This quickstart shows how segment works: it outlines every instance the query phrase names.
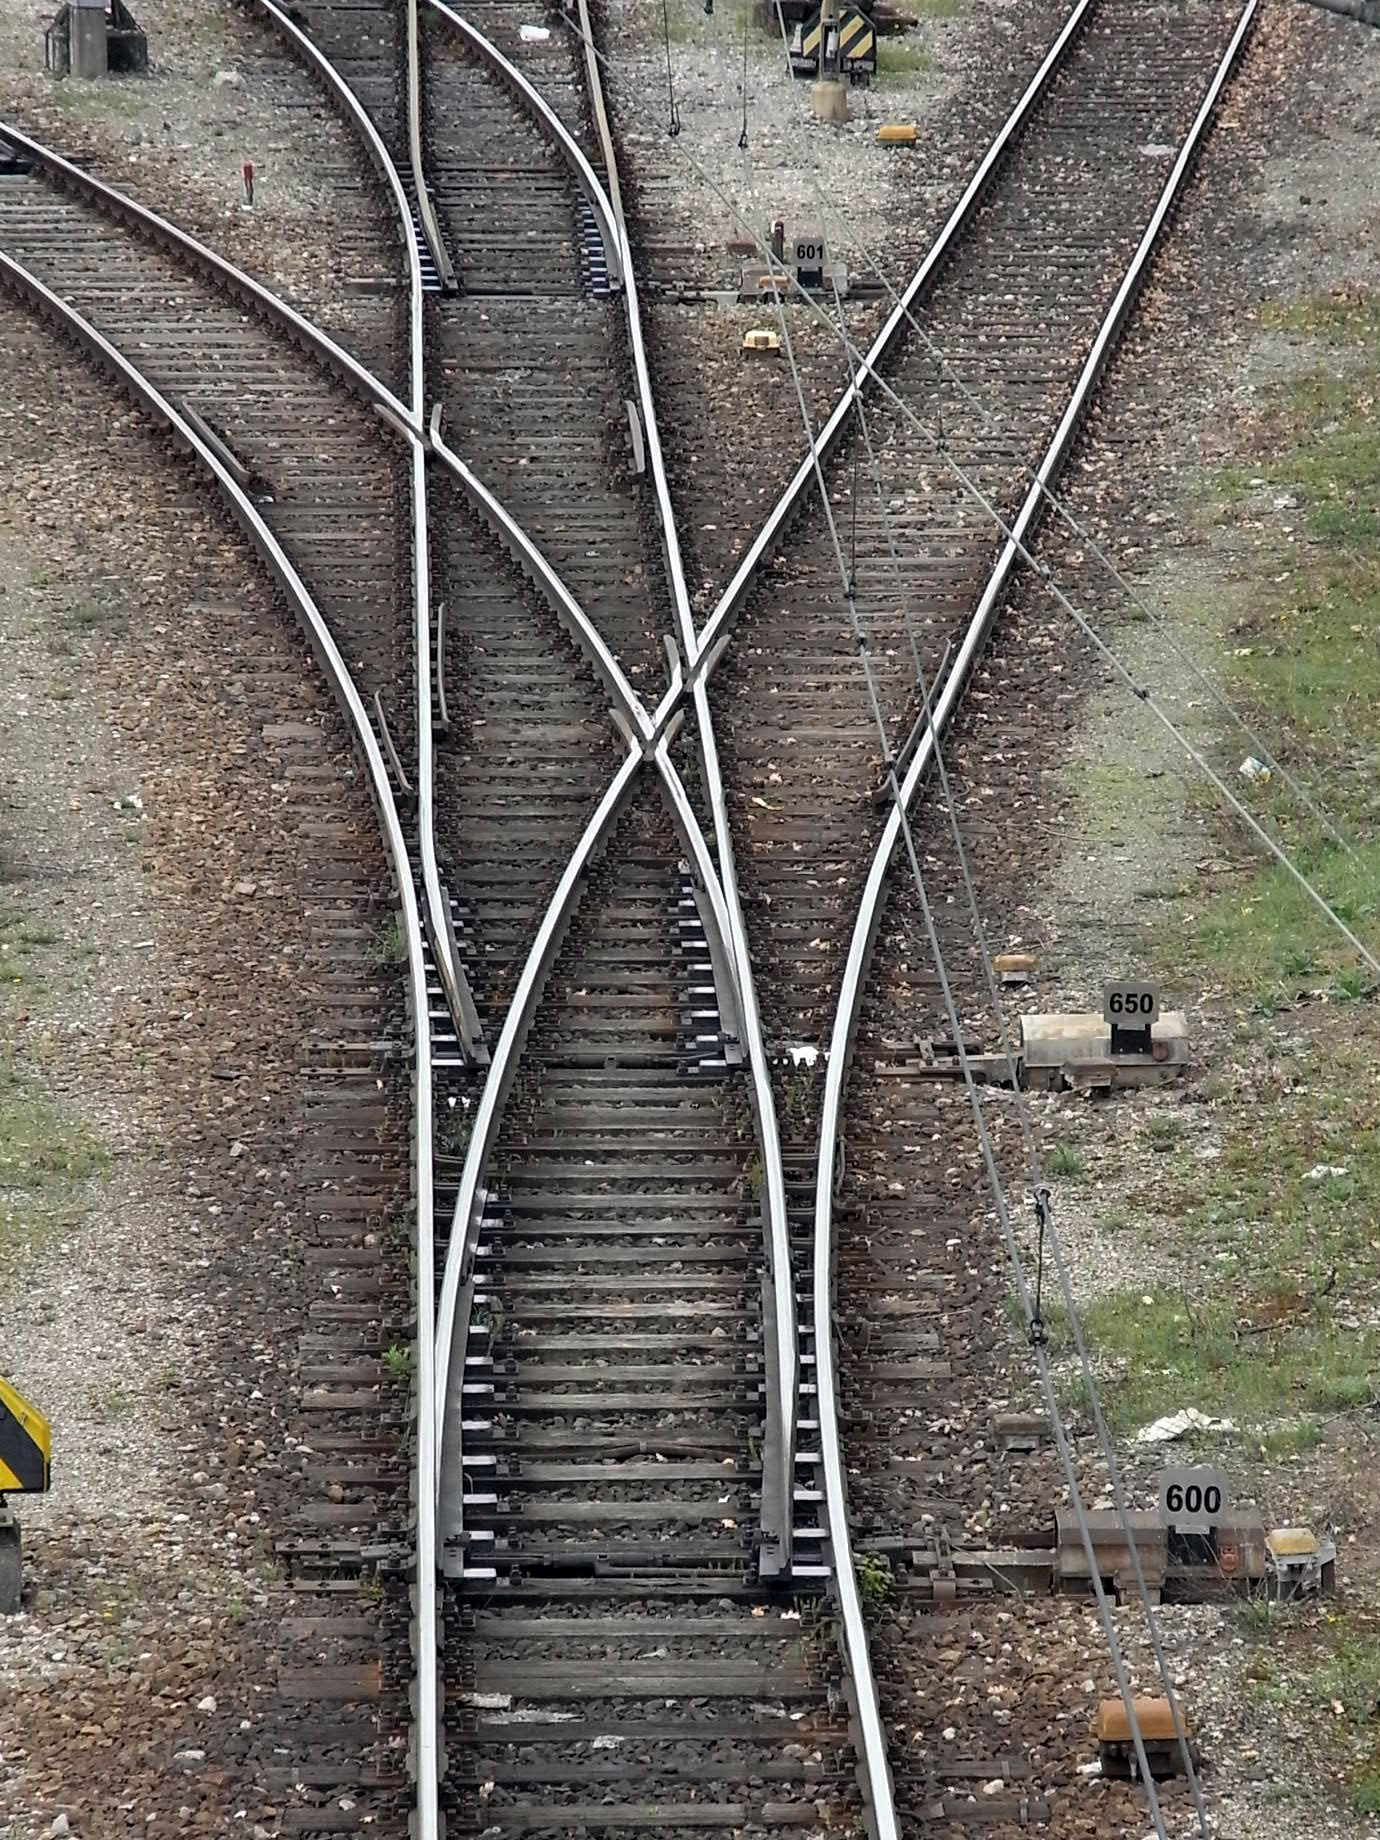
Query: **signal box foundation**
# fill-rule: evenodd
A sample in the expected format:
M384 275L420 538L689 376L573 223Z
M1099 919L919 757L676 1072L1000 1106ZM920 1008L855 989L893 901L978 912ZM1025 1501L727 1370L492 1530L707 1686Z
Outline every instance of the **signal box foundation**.
M1166 1083L1182 1075L1189 1061L1189 1040L1186 1013L1167 1010L1144 1034L1149 1040L1131 1051L1122 1051L1122 1040L1115 1041L1112 1026L1096 1013L1059 1013L1021 1016L1020 1060L1022 1084L1028 1089L1109 1089ZM1115 1031L1123 1039L1129 1031Z

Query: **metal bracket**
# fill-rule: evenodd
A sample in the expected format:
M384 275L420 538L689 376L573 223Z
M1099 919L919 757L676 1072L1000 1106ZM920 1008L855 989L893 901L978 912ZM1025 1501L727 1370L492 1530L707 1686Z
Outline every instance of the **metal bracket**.
M692 883L693 897L703 928L710 961L721 1025L725 1061L732 1066L742 1065L745 1057L733 975L718 932L712 906L706 892L695 879Z
M206 446L210 448L244 493L250 494L252 475L227 444L210 426L204 419L183 400L179 400L177 406L184 420L190 425Z
M770 1581L788 1574L791 1562L791 1536L794 1478L794 1453L784 1450L777 1389L771 1382L778 1369L775 1287L776 1279L764 1270L761 1280L762 1318L764 1354L763 1384L764 1424L761 1454L761 1488L759 1530L759 1577ZM781 1280L791 1283L789 1272Z
M490 1058L454 931L452 911L448 890L444 882L441 886L441 904L450 962L459 985L457 992L460 1014L456 1019L467 1058L479 1066L488 1066Z
M646 473L646 455L644 435L637 405L632 399L624 399L628 416L634 473L640 477Z

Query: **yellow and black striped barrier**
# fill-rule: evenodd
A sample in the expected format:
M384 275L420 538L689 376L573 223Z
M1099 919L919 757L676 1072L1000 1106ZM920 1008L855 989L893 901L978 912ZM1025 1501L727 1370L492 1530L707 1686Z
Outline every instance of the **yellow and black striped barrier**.
M844 7L838 31L838 56L840 73L853 82L865 81L877 72L876 32L868 14L857 7ZM819 74L823 26L821 12L817 10L796 27L790 49L792 72L799 77ZM826 48L826 58L832 58L834 47L832 41Z
M50 1485L51 1435L48 1421L6 1381L0 1378L0 1494L46 1492Z

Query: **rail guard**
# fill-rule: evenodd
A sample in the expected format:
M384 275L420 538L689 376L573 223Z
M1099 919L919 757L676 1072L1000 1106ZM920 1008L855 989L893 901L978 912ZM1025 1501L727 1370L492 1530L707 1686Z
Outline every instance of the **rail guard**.
M418 18L418 0L407 0L406 30L407 46L407 110L409 155L418 204L419 220L443 289L448 292L456 292L458 284L453 265L446 249L425 176L421 129L421 78Z
M409 963L409 997L416 1043L416 1152L420 1167L430 1171L432 1160L431 1070L426 978L412 869L385 762L360 694L324 619L289 558L227 466L191 424L119 350L70 305L0 249L0 272L41 314L65 326L100 367L111 370L147 412L162 422L195 454L217 482L237 523L300 618L313 652L344 713L356 748L361 752L385 838L402 907ZM431 1699L430 1743L420 1719L416 1766L420 1810L423 1783L430 1783L433 1807L432 1836L438 1760L434 1711L437 1675L435 1600L435 1523L429 1505L418 1501L419 1693ZM429 1179L418 1184L417 1256L431 1264L433 1236L432 1193ZM418 1443L432 1423L420 1370L418 1378ZM428 1580L431 1612L426 1614Z
M816 1178L813 1290L816 1325L832 1324L832 1213L835 1161L843 1093L867 971L880 920L886 876L901 830L901 817L933 761L935 746L955 711L1018 559L1031 561L1024 539L1038 518L1047 490L1065 462L1091 397L1142 284L1149 260L1200 144L1210 116L1253 22L1259 0L1249 0L1117 293L1085 361L1069 403L1013 525L959 649L930 710L930 718L894 802L868 874L848 954L830 1042ZM816 1334L819 1416L830 1529L850 1668L859 1700L857 1710L865 1744L865 1762L871 1784L886 1780L886 1752L851 1554L845 1496L846 1480L840 1452L831 1328ZM877 1822L877 1840L896 1840L895 1811L888 1810L890 1823Z
M576 139L522 71L470 22L441 0L427 0L427 4L464 38L468 46L516 96L522 106L536 118L569 167L595 214L605 247L611 286L621 286L624 280L623 246L607 193Z

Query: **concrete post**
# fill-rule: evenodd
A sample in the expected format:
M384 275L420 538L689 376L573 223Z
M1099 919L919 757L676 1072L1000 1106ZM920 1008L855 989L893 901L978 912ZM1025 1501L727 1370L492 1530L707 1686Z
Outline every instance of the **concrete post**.
M830 122L846 122L848 118L847 90L840 78L838 53L832 61L827 55L831 32L842 11L837 0L822 0L820 22L821 29L819 75L812 88L812 108L817 119Z
M108 72L106 0L70 0L68 12L70 41L70 68L72 76L89 80L104 78Z

